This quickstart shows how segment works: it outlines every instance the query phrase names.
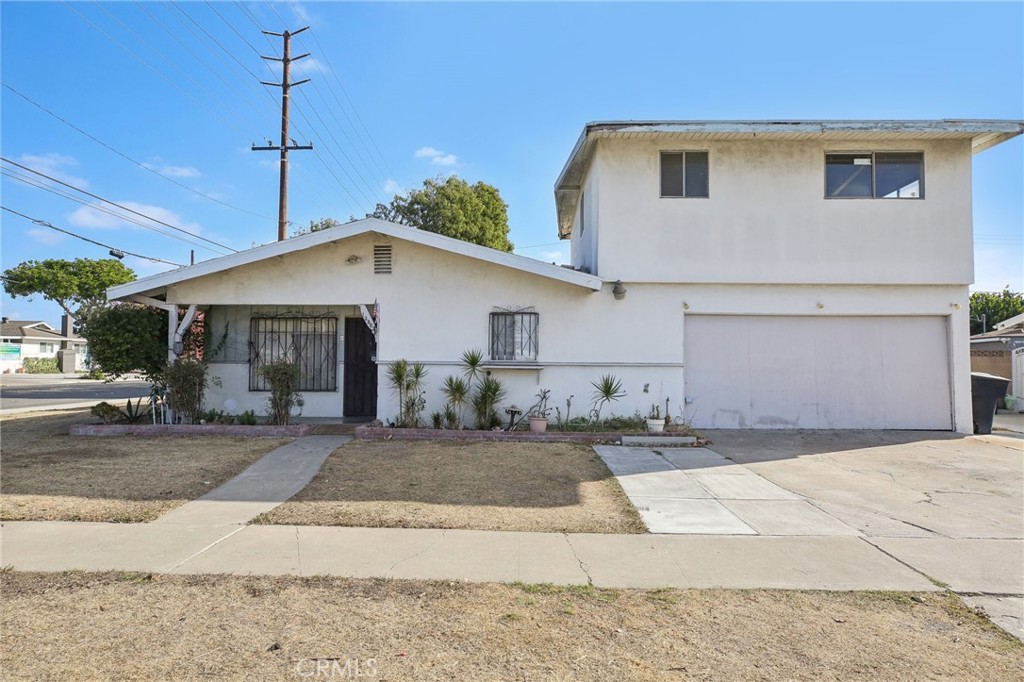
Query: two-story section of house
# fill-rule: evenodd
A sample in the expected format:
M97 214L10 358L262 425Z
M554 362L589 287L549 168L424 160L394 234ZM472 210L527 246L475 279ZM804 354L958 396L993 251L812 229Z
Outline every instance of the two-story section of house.
M571 241L571 266L618 285L632 296L668 295L670 301L645 334L670 336L681 344L684 416L703 428L863 428L972 430L968 325L968 287L973 281L971 156L1022 133L1021 121L659 121L594 123L587 125L555 185L559 235Z

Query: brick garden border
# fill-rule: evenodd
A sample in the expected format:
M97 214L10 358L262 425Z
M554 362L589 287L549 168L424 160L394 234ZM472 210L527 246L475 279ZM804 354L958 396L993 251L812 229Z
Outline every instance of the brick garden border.
M365 440L427 440L450 441L528 442L621 443L624 436L639 435L617 432L561 432L555 431L540 433L525 431L502 431L392 428L361 426L355 429L354 438ZM655 441L660 438L665 438L667 444L677 445L666 439L679 438L679 434L668 433L661 435L650 435L642 434L646 440ZM700 445L699 438L695 442L688 445Z
M172 436L218 435L265 438L298 437L310 435L315 427L311 424L300 424L284 426L268 425L209 424L205 425L199 424L103 424L97 425L79 424L70 426L69 434L73 436Z

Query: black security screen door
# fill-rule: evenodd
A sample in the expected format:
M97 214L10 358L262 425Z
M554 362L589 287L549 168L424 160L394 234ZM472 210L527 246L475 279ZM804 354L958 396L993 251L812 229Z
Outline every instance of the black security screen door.
M362 318L346 318L344 330L344 405L343 414L347 417L376 417L377 387L377 367L374 357L376 352L374 336Z

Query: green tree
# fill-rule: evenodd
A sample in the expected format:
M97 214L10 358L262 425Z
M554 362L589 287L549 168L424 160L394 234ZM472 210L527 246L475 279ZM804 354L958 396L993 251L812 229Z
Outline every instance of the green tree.
M134 371L141 371L149 381L160 382L167 365L168 314L162 310L139 304L116 304L94 310L88 317L82 329L82 334L88 342L93 365L112 377L116 377Z
M1024 294L1012 292L1007 284L1002 292L976 292L970 295L970 314L971 322L970 333L974 335L993 330L995 324L1020 314L1024 313Z
M81 322L94 310L106 303L106 288L133 281L136 277L133 271L116 259L93 259L79 258L72 261L57 259L48 259L40 261L27 261L4 271L4 290L13 298L40 295L46 300L54 301L67 313Z
M508 239L509 230L507 212L507 204L503 201L497 188L482 182L471 185L461 178L452 175L446 179L439 178L425 180L423 188L411 190L403 195L396 195L389 204L378 204L375 210L366 216L390 221L504 251L512 252L514 245Z
M304 228L300 228L293 233L293 236L298 236L336 227L341 225L342 223L335 219L328 217L324 217L317 221L310 221L309 226Z

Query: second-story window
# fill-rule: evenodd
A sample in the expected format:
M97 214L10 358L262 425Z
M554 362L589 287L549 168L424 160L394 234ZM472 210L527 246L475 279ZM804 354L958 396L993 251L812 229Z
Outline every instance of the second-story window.
M825 198L873 198L916 199L924 197L924 169L923 152L865 152L861 153L827 153L825 159Z
M661 191L660 197L700 197L705 198L709 197L709 170L708 151L667 151L660 154Z

